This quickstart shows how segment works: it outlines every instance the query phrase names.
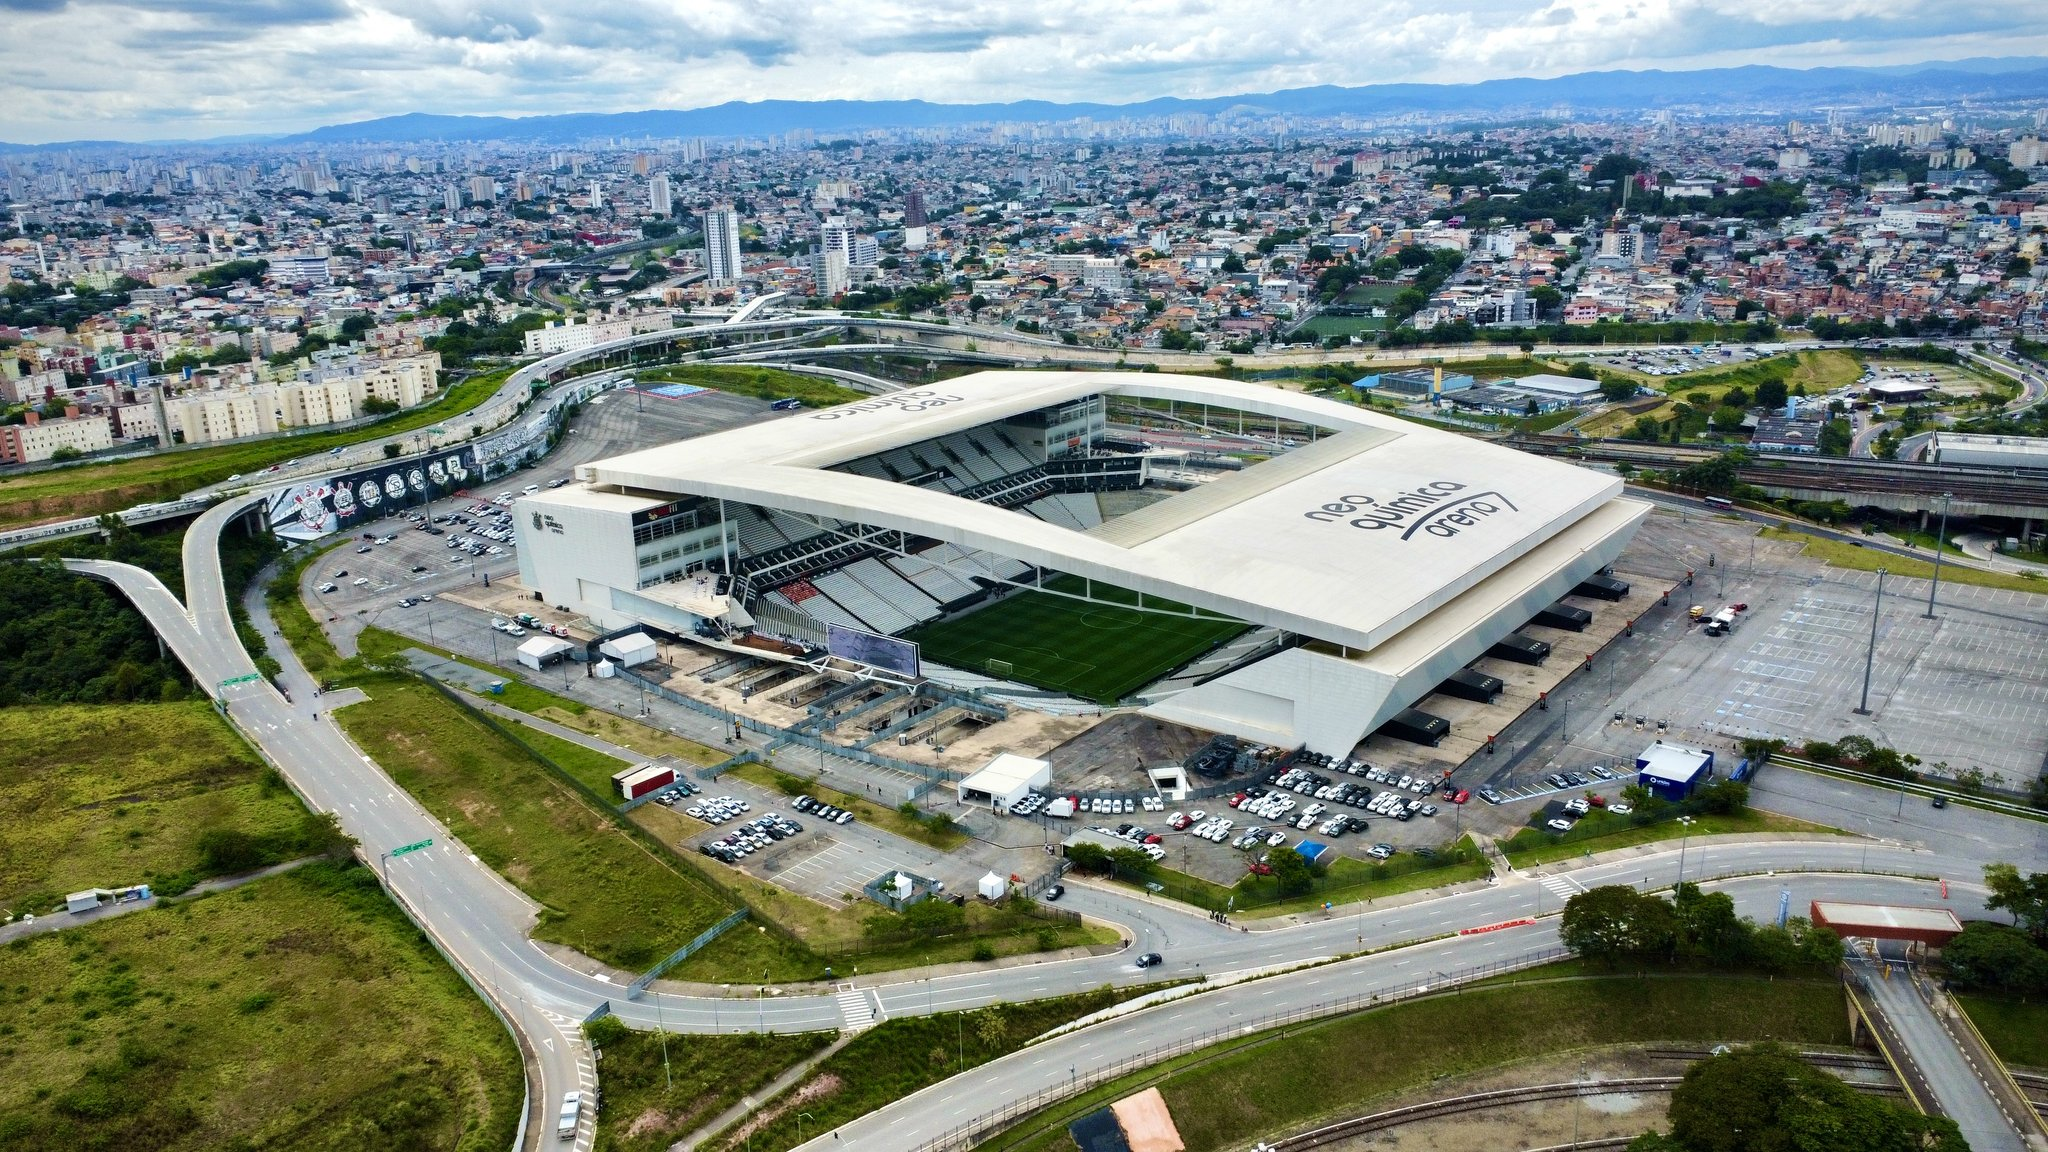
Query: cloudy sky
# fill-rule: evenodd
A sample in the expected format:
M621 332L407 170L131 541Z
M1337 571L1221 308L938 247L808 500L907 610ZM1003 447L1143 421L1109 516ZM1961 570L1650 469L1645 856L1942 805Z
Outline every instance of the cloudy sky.
M2041 0L1236 0L402 0L0 0L0 140L168 139L285 131L406 112L509 114L700 107L732 99L915 98L952 102L1033 98L1122 102L1171 95L1197 97L1328 83L1451 82L1617 68L1685 69L1740 64L1894 64L1978 56L2048 55L2048 23Z

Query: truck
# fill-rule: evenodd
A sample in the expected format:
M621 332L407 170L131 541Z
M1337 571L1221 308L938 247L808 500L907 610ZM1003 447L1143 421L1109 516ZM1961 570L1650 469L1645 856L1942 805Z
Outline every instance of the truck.
M517 613L514 618L517 623L530 629L540 629L543 625L539 618L529 613Z
M1411 708L1403 710L1376 730L1378 734L1429 746L1436 746L1451 732L1451 726L1447 720L1418 709Z
M630 801L674 784L678 778L674 767L649 763L622 770L612 776L612 782L622 800Z
M1044 810L1048 817L1064 819L1070 818L1075 814L1076 806L1075 798L1069 797L1056 797L1047 803Z
M1436 688L1436 694L1490 704L1504 689L1504 680L1468 668L1456 671Z
M1516 632L1508 635L1489 648L1487 656L1529 665L1541 664L1551 651L1551 644Z
M1724 607L1713 614L1708 620L1703 629L1705 634L1711 636L1720 636L1733 631L1739 615L1732 607Z
M582 1101L581 1091L570 1091L564 1095L558 1116L556 1131L558 1140L574 1140L579 1126Z
M1583 631L1592 621L1593 617L1589 611L1560 601L1538 612L1532 621L1537 625L1572 631Z

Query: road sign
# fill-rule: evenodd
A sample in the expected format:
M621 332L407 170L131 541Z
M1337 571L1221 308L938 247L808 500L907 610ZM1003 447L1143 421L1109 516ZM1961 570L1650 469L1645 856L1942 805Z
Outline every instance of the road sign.
M263 679L259 673L252 673L220 680L218 687L224 689L228 687L244 683L255 682Z
M391 850L387 855L393 858L430 847L433 843L432 838L413 843Z

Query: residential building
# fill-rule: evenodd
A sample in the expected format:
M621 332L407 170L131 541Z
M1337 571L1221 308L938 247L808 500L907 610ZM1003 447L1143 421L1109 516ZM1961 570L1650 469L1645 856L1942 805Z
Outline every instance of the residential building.
M666 173L655 173L649 179L649 188L650 210L655 215L665 217L672 213L672 194L669 179Z
M730 203L716 205L704 213L704 231L706 251L706 270L711 284L730 284L739 281L742 272L739 216Z
M24 464L50 460L57 452L67 449L83 454L112 448L113 440L110 419L104 414L81 415L76 406L66 406L64 418L45 419L34 409L27 410L25 424L0 426L0 464Z

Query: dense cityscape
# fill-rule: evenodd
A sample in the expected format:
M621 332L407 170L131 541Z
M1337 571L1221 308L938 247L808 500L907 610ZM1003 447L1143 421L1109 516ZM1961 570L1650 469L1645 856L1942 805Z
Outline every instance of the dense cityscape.
M832 14L425 9L162 6L60 0L16 11L0 164L0 1149L474 1152L1281 1152L1397 1146L1456 1152L2037 1152L2048 1144L2048 82L2048 47L2036 29L1975 13L1719 14L1710 33L1672 4L1427 13L1318 46L1326 12L1091 12L1097 31L1157 19L1160 41L1098 54L1061 16L857 2ZM156 78L204 41L215 87L175 93ZM417 53L442 53L433 88L381 89ZM1943 39L1909 49L1864 38L1906 17ZM1641 18L1666 56L1613 48L1606 33ZM1458 20L1454 73L1413 21ZM109 85L99 35L109 43L136 54L133 85Z

